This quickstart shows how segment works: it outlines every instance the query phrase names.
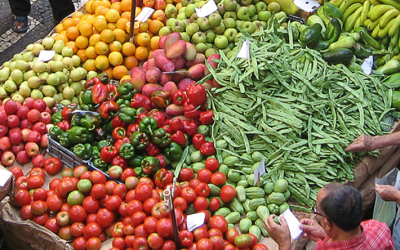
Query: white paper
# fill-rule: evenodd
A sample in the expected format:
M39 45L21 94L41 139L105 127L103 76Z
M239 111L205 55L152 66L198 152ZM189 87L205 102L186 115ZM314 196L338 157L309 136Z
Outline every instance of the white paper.
M9 181L12 176L12 172L4 169L0 169L0 187L4 187L7 182Z
M41 61L45 62L49 61L54 57L55 53L55 51L53 50L41 50L38 56L38 57L37 61Z
M239 58L248 58L250 57L249 48L249 42L250 44L249 40L246 39L243 43L243 44L237 56Z
M373 61L373 55L370 55L369 57L365 59L361 66L361 67L363 70L365 74L370 75L372 73L373 63L374 59Z
M215 0L209 0L204 6L199 9L200 8L195 8L196 13L198 17L205 17L213 13L219 9L214 1Z
M81 5L79 6L83 6L89 1L87 0L81 0Z
M257 185L258 182L260 177L264 174L266 173L265 168L265 158L263 158L258 167L254 172L254 185Z
M293 3L300 9L306 12L312 12L316 10L320 5L318 1L316 0L294 0Z
M146 22L148 18L152 15L155 10L151 8L147 7L144 7L141 11L137 16L135 19L135 21L137 21Z
M198 213L187 215L186 223L187 225L187 229L191 232L195 230L197 228L203 225L205 220L205 214L201 212L199 213Z
M294 215L289 208L280 215L284 217L288 225L290 233L292 239L297 239L303 232L300 228L300 223L299 221Z

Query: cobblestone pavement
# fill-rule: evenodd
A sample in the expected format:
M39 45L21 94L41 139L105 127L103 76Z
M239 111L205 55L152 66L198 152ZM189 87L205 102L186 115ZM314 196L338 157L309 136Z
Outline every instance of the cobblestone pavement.
M0 0L0 65L4 62L12 59L13 55L22 52L28 44L30 44L42 39L48 35L58 23L54 19L52 13L52 9L48 0L31 0L32 8L29 17L29 27L27 32L20 34L16 33L11 30L12 14L8 0ZM76 10L80 5L80 0L73 0Z

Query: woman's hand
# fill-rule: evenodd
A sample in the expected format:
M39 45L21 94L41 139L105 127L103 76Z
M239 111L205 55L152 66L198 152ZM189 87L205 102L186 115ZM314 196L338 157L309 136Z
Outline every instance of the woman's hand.
M376 149L374 147L373 149L372 137L362 134L362 135L355 139L352 144L351 144L345 148L345 151L357 152L368 151L372 151Z
M381 197L384 201L394 201L398 203L400 203L400 189L399 191L396 187L389 185L380 185L376 184L375 186L375 190Z
M272 239L278 243L279 247L280 250L284 250L291 249L291 241L289 228L286 221L284 217L280 217L281 225L277 224L273 219L277 216L274 214L269 216L264 220L264 226L267 231L268 231L269 235Z
M321 225L316 222L315 220L309 219L302 219L300 222L300 229L302 229L304 231L303 236L305 238L309 238L309 239L314 241L323 240L327 236L324 230L321 226Z

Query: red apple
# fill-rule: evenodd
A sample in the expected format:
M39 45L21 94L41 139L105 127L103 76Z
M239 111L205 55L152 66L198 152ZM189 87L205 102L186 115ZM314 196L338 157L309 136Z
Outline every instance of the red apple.
M27 156L31 157L35 157L34 156L38 155L39 151L39 145L37 143L33 142L29 142L25 144L25 151L27 155Z
M32 130L29 128L23 128L21 131L21 135L23 143L24 142L28 142L28 137Z
M14 114L16 113L18 109L18 105L17 102L14 101L10 99L4 104L4 109L6 113L6 114L11 115L9 114Z
M4 125L1 125L0 123L0 137L2 137L6 135L8 131L8 127Z
M41 116L39 120L40 121L44 123L45 124L50 124L51 122L51 117L50 113L46 112L41 112Z
M48 142L49 140L47 134L42 134L41 137L39 144L40 147L43 148L47 148L48 146Z
M41 138L41 136L39 132L32 130L30 134L28 136L28 140L26 141L31 142L39 143Z
M33 108L36 109L41 112L44 112L47 106L46 103L42 100L44 99L36 99L33 103Z
M21 129L17 127L18 128L14 128L10 129L9 134L9 136L8 136L12 145L17 145L21 143L22 141Z
M46 112L50 114L52 114L52 110L48 107L47 106L44 112Z
M33 123L37 122L40 118L40 111L39 111L36 109L32 109L28 112L27 117L27 119Z
M9 150L8 150L4 152L1 157L1 161L3 165L8 166L12 166L14 164L15 160L15 155Z
M16 157L19 164L22 165L23 165L29 162L30 161L30 157L27 154L25 150L24 150L22 151L21 151L17 153L17 157Z
M44 168L44 163L45 157L43 155L39 154L35 156L34 156L32 160L32 164L35 168L36 167Z
M13 145L12 144L11 150L16 156L18 152L25 150L25 144L23 143L19 143L21 144Z
M27 119L23 119L20 124L21 129L27 128L31 129L33 127L33 123Z
M19 118L21 120L28 118L27 117L28 112L30 111L29 107L25 106L21 106L17 111L16 114Z
M5 136L4 136L0 138L0 150L5 151L10 149L11 147L11 143L9 137Z
M30 98L32 97L28 97L24 99L23 104L24 105L29 107L29 109L32 109L33 108L33 104L35 100L36 99Z
M1 110L0 113L0 124L1 124L5 125L7 121L7 115L5 111L3 110ZM0 107L4 107L5 106L0 106Z
M34 124L32 128L33 131L36 131L40 133L41 135L47 133L47 131L46 124L42 122L38 122Z
M7 119L7 126L10 128L14 128L19 126L20 125L20 121L17 115L11 114L13 115L9 115Z

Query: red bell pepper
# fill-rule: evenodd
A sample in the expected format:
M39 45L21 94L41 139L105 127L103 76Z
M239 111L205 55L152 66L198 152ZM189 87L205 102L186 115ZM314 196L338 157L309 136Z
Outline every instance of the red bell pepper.
M183 122L181 118L173 118L168 120L168 125L169 125L172 132L177 132L175 131L183 130Z
M212 142L206 142L202 144L200 148L200 152L202 155L211 156L209 155L214 155L216 152L216 148L215 150L214 143Z
M132 134L137 131L139 131L139 124L137 123L133 124L130 124L128 127L126 133L127 131L127 136L130 137L131 135Z
M108 92L107 99L108 100L112 100L116 101L118 99L119 95L118 91L117 90L117 86L113 84L110 83L106 85L107 87Z
M155 185L159 188L164 189L165 186L173 182L173 173L170 171L164 168L160 168L156 173L154 177L154 181Z
M171 102L171 97L170 92L163 90L158 90L160 91L156 91L151 94L151 100L156 107L160 108L164 108L168 106Z
M145 95L138 93L136 93L133 97L131 102L130 105L133 108L137 109L141 107L143 107L147 109L147 110L151 110L152 104L152 102L150 98Z
M213 121L214 115L214 114L212 110L207 110L209 111L205 111L200 114L200 120L201 124L206 125L212 124L214 120Z
M160 149L154 144L155 143L149 142L149 144L146 148L145 150L149 156L155 156L159 154L160 153Z
M121 145L122 147L122 144L126 143L130 143L129 137L125 136L127 137L124 137L121 139L116 140L115 144L114 142L114 146L118 149L119 152Z
M169 125L165 125L160 128L163 128L165 132L171 134L172 132L172 131Z
M107 119L110 117L110 113L113 111L115 111L115 112L119 110L119 106L115 101L111 100L107 101L105 101L100 104L99 111L100 115L103 119Z
M126 159L125 159L121 156L119 155L117 155L113 157L111 162L111 166L116 165L122 167L124 169L128 167L128 163Z
M97 83L93 86L92 93L92 99L93 103L98 104L103 102L107 100L108 94L108 89L106 85L100 82L101 83Z
M151 110L148 114L148 116L154 118L156 120L158 127L161 127L165 125L166 121L165 114L160 111L156 109Z
M171 139L174 143L175 142L181 146L185 145L185 144L187 141L185 135L182 131L176 131L175 133L171 135Z
M72 103L62 109L61 113L62 119L66 121L70 121L72 117L73 116L72 111L76 110L78 106L76 103Z
M199 150L200 149L202 144L206 142L205 140L205 136L201 134L196 134L192 137L192 141L193 147L197 150Z
M183 105L184 116L190 118L198 118L200 115L201 114L200 107L193 103L188 100L186 100Z
M183 130L187 135L192 136L196 134L197 132L197 126L196 122L192 121L186 121L188 120L184 121L183 122Z
M187 98L185 92L184 92L181 90L176 90L172 95L172 100L174 104L181 105L185 102Z
M112 136L114 140L118 140L123 138L126 137L126 132L125 128L121 127L117 127L115 128L114 128L112 132Z
M163 154L159 154L154 157L158 159L160 163L160 167L162 168L166 167L166 162L165 157Z
M107 147L103 147L100 152L100 158L104 161L110 163L115 156L118 155L118 151L116 147L112 146L105 146Z
M192 103L197 106L198 105L200 105L206 102L207 99L205 87L203 85L199 84L194 85L191 84L187 86L186 91L188 98L190 101Z
M88 90L93 88L95 84L100 83L101 83L101 81L99 77L94 77L90 79L85 82L84 87L85 90Z
M136 123L139 124L144 117L148 117L149 116L145 113L142 113L137 115Z
M58 128L59 126L61 130L66 131L70 129L71 127L70 122L68 121L64 121L66 120L59 122L57 124Z
M113 128L120 127L126 127L126 123L120 120L119 116L117 115L116 117L115 115L112 121L112 126Z

